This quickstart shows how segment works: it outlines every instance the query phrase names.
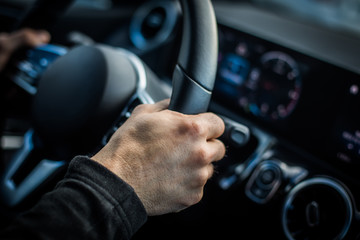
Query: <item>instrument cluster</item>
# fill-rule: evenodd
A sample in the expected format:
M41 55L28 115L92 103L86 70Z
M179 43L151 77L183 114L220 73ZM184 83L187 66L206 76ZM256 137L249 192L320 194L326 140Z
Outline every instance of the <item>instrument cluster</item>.
M266 120L274 121L287 118L295 109L300 98L302 90L302 79L304 74L306 74L306 66L287 53L270 46L265 46L257 40L237 36L235 32L222 28L219 38L220 42L219 67L218 74L217 88L225 98L235 100L235 104L243 110L259 118Z
M219 25L219 54L217 78L214 93L214 99L222 105L240 116L245 118L279 137L283 138L328 162L329 161L342 165L351 170L350 166L360 164L360 133L358 108L360 103L360 80L359 75L326 62L298 52L246 33L225 26Z

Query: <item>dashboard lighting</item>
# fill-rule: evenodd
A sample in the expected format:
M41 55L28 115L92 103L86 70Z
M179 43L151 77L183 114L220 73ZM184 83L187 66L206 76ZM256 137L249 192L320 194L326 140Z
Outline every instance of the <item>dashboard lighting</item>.
M359 92L359 86L355 84L351 86L350 89L350 93L353 95L357 95Z

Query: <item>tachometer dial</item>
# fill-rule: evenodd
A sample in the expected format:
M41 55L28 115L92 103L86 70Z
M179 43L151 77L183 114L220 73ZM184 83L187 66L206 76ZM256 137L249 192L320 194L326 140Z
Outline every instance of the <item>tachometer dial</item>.
M299 98L301 90L301 78L299 69L297 63L289 55L279 52L268 52L261 57L261 67L252 69L252 70L246 83L243 87L247 93L247 105L249 109L254 115L267 119L275 120L285 118L294 110ZM243 106L245 100L240 97L239 101Z

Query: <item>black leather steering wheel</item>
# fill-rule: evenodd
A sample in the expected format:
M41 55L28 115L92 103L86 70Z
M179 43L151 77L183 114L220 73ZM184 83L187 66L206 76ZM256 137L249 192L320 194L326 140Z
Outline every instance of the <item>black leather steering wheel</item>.
M76 47L63 56L57 59L45 72L41 79L34 99L33 110L33 116L34 128L26 134L24 146L12 160L8 168L1 176L0 189L1 201L8 206L15 206L20 203L67 165L66 158L73 153L89 151L95 149L101 138L106 144L106 140L129 114L135 105L141 103L150 103L169 97L157 87L158 80L154 73L136 56L127 50L97 44L93 46L84 46ZM173 74L173 87L169 109L188 114L194 114L207 111L213 88L216 74L218 51L217 28L215 16L210 0L180 0L183 11L183 30L181 47L177 64ZM35 10L30 12L24 20L36 25L42 4L49 4L50 0L38 0ZM19 171L26 166L34 167L24 176L19 177ZM39 149L34 142L35 136L40 139L44 148ZM46 149L47 154L42 154L36 159L34 152ZM64 1L67 7L71 1ZM20 27L28 26L21 22Z
M216 70L217 66L218 48L217 28L215 16L213 12L212 6L210 1L199 1L193 0L191 1L181 0L184 18L183 36L178 63L174 71L173 80L173 91L170 105L170 109L189 114L199 113L207 111L215 80Z

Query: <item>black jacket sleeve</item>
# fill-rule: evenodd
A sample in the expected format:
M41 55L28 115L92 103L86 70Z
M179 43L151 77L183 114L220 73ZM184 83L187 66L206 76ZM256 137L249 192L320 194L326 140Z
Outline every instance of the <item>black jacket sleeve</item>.
M57 186L55 190L45 195L36 206L29 211L18 218L15 223L0 235L0 239L130 239L133 235L145 222L147 218L146 212L142 204L132 188L114 174L104 167L88 158L79 156L73 159L69 166L66 176Z

